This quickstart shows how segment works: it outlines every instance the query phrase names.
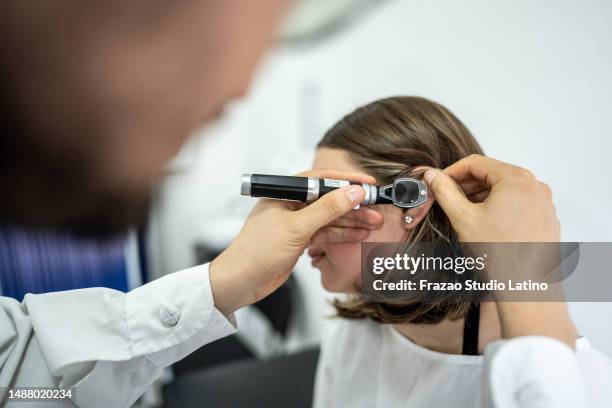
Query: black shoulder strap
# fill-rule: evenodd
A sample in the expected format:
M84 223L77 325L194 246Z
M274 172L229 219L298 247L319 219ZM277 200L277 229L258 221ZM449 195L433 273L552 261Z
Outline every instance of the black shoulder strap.
M464 324L462 355L478 355L479 322L480 320L480 303L471 303Z

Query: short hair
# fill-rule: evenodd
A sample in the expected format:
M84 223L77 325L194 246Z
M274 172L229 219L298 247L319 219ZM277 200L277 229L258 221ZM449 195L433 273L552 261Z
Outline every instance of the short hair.
M340 149L347 152L354 163L370 175L374 176L379 184L387 184L400 177L422 177L423 170L416 169L421 166L444 168L471 154L483 154L483 150L467 128L457 117L442 105L421 97L407 96L397 96L378 100L357 109L343 118L327 131L317 147ZM417 323L434 324L446 319L454 320L464 317L469 307L468 303L457 294L457 298L425 303L412 301L372 302L358 296L352 296L345 300L335 299L334 304L339 316L347 318L369 318L382 323ZM439 205L434 203L423 222L407 235L406 240L413 242L439 243L444 242L457 243L458 238L447 217Z

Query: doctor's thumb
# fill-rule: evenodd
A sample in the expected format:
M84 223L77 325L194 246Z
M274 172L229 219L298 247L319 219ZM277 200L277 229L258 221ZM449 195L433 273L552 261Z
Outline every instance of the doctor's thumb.
M437 203L441 206L453 225L457 225L467 213L475 207L469 200L455 181L447 174L437 169L428 169L424 175L424 179L434 196Z
M321 228L347 213L362 202L365 197L365 192L361 186L351 185L333 191L324 195L316 201L310 204L304 208L294 213L294 216L299 217L298 223L306 234L308 239Z

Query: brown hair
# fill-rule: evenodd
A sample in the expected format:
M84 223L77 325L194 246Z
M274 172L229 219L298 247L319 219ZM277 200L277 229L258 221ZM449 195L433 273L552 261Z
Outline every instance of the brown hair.
M444 168L471 154L483 154L481 147L463 123L442 105L420 97L397 96L378 100L357 109L343 118L327 131L317 147L340 149L348 153L353 162L375 178L379 184L387 184L400 177L422 177L423 170L414 169L421 166ZM335 300L334 304L339 316L347 318L369 318L384 323L438 323L446 318L454 320L464 317L470 305L464 301L410 302L367 302L356 295L345 300ZM424 220L406 236L406 241L434 243L443 241L456 242L457 236L444 212L435 202Z

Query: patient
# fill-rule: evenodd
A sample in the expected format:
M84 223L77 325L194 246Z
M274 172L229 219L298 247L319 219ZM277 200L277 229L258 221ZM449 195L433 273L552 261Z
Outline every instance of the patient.
M315 407L475 407L479 405L483 350L487 344L501 337L495 303L487 302L476 305L458 301L396 304L367 302L359 298L360 272L360 243L338 244L312 245L309 250L313 265L321 271L322 284L328 291L346 294L333 302L338 316L329 322L332 326L323 342L315 389ZM319 143L313 168L368 173L376 178L378 184L388 184L398 177L420 177L427 167L443 168L473 153L483 154L482 149L466 127L450 111L436 103L419 97L393 97L376 101L360 108L346 116L330 129ZM427 203L409 212L391 205L370 206L385 217L382 229L371 232L367 240L375 242L456 242L457 237L442 209L429 198ZM604 404L610 393L604 390L610 383L611 364L605 356L590 347L585 338L578 338L576 348L591 389L595 405ZM467 316L470 324L464 324Z

